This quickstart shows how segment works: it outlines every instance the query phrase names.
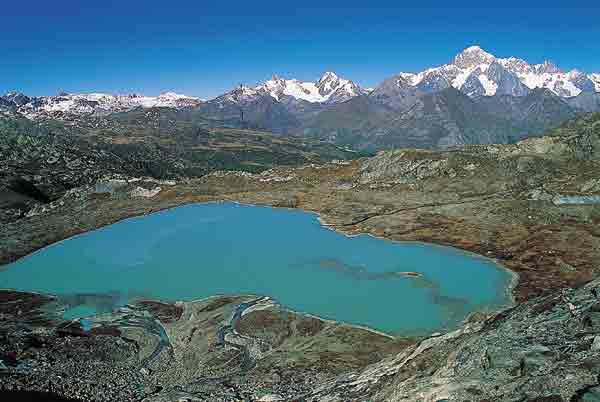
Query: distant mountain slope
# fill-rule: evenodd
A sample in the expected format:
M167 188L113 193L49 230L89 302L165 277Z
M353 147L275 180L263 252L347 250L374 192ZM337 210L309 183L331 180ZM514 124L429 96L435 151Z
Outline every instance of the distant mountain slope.
M575 116L579 111L549 90L541 89L533 90L526 96L499 95L474 99L451 87L432 93L420 93L412 90L395 92L396 85L388 89L389 81L373 91L371 95L357 98L324 111L308 122L302 129L303 134L362 148L416 147L421 148L446 147L466 144L509 143L534 135L539 135L545 130Z
M39 201L45 202L55 200L74 187L92 185L99 179L121 175L132 177L152 177L156 179L173 179L197 177L219 170L261 172L276 166L291 166L357 158L364 155L323 141L299 138L287 138L257 131L217 127L216 122L202 119L194 111L165 108L140 108L107 116L91 117L66 122L52 120L34 121L25 118L0 116L0 218L0 224L15 219ZM15 214L2 215L2 208L14 209Z
M237 120L243 126L283 133L291 132L299 128L305 120L330 106L341 103L358 96L366 94L367 92L351 81L339 77L331 72L327 72L316 82L301 82L297 80L288 80L275 76L270 80L255 87L241 86L229 92L199 106L197 110L210 118Z
M513 141L522 139L532 135L540 135L543 131L556 126L564 121L575 117L578 111L565 100L559 97L547 89L533 89L528 95L520 97L508 96L496 96L481 98L478 101L489 113L501 119L511 122L516 131L512 138Z
M284 103L280 102L264 92L247 87L240 87L211 101L200 106L197 111L208 118L214 119L235 121L238 126L254 127L276 132L286 132L298 128L301 124L299 120Z
M545 135L556 137L560 137L560 140L567 145L567 151L575 158L580 159L600 161L600 113L591 113L566 121L558 127L548 131Z
M576 97L568 98L566 101L573 107L580 110L587 112L596 112L600 111L600 93L582 93Z

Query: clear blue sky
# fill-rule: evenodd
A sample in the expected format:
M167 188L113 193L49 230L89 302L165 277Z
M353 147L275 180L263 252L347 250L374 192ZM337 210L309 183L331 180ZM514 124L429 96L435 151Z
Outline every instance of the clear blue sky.
M548 57L564 69L577 68L586 71L600 72L600 1L532 1L526 0L480 1L366 1L356 2L332 0L273 1L153 0L136 1L30 0L4 2L0 11L0 92L16 89L32 95L50 95L62 90L73 92L101 91L119 93L139 92L151 95L170 90L208 98L223 93L239 83L252 84L269 78L274 72L286 77L310 80L317 79L323 71L332 70L365 86L373 86L386 77L401 71L412 71L447 62L464 47L476 44L500 57L515 55L537 64Z

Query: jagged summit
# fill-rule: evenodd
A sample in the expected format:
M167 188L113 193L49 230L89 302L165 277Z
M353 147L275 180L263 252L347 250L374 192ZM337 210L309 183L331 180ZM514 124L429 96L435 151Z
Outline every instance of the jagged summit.
M304 101L312 103L336 103L345 101L367 92L351 81L340 77L335 73L330 71L325 73L315 82L305 82L294 79L285 79L276 74L272 75L271 79L255 87L245 87L244 96L251 97L256 97L269 96L276 101ZM228 96L227 99L234 102L247 99L238 99L234 96ZM215 101L221 101L223 97L219 97ZM228 93L232 95L235 90Z
M21 106L29 102L30 102L31 98L20 92L16 91L10 91L3 97L2 97L4 101L15 105L16 106Z
M328 71L326 72L325 72L319 80L318 82L329 81L333 80L337 80L340 78L334 72Z
M428 93L436 92L451 86L460 90L472 97L500 95L525 96L531 90L537 88L547 88L557 95L567 98L576 96L584 92L593 92L600 91L600 80L597 74L587 75L577 70L566 72L562 71L556 64L547 60L541 64L532 65L520 58L515 57L499 58L483 49L478 44L466 48L456 55L451 63L437 67L427 69L418 73L402 73L398 74L409 81L411 85L423 92Z
M491 54L487 52L477 45L471 46L465 49L454 58L453 64L460 68L472 68L484 64L489 64L493 62L496 58Z

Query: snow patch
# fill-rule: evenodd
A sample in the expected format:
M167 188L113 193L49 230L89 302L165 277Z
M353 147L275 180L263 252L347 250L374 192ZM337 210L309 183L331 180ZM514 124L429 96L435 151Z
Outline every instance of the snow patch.
M531 71L530 73L517 75L525 85L531 89L540 88L547 88L559 96L568 97L578 96L582 91L571 81L575 75L567 73L549 73L537 74Z
M498 85L493 81L488 78L485 74L481 74L478 78L480 82L485 90L485 95L488 96L492 96L496 94L497 89Z
M203 101L198 98L179 94L172 92L167 92L155 97L134 95L113 95L101 93L77 94L63 94L56 96L37 98L35 102L30 102L22 106L19 110L26 116L30 118L34 118L41 114L48 113L55 113L59 112L67 114L106 114L131 110L140 107L146 108L159 107L188 107L197 105Z
M452 86L457 89L460 89L464 84L474 69L475 68L469 68L461 71L452 81Z

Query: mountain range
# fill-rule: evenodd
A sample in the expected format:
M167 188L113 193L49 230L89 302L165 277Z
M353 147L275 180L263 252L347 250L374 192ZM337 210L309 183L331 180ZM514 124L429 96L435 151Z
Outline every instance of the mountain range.
M453 59L451 63L416 73L400 73L397 78L406 80L408 85L415 87L424 92L436 92L451 86L472 97L500 95L526 96L530 90L538 88L545 88L562 97L573 97L585 92L600 92L600 80L598 74L586 74L577 70L563 71L550 61L546 61L541 64L532 65L522 59L513 57L507 58L498 58L477 46L472 46L465 49Z
M8 94L0 98L0 106L13 107L22 115L31 119L46 117L56 117L64 114L71 115L99 115L132 110L139 107L147 108L156 107L186 108L197 106L202 102L199 98L183 95L172 92L164 93L156 97L144 96L135 94L125 95L112 95L100 93L82 94L76 94L60 93L56 96L40 97L29 97L19 92L9 92Z
M138 108L164 108L191 109L204 118L221 121L233 126L265 130L287 135L308 136L358 148L419 147L445 147L472 143L511 142L540 133L582 112L600 111L600 73L586 74L577 70L564 71L550 61L534 65L516 57L498 58L477 46L469 46L448 63L419 72L402 72L386 79L373 89L366 89L332 72L327 72L316 82L305 82L276 76L257 86L242 85L209 101L194 97L168 92L155 97L134 95L82 94L62 94L46 97L31 97L15 92L0 97L0 109L18 114L31 119L69 119L132 111Z

